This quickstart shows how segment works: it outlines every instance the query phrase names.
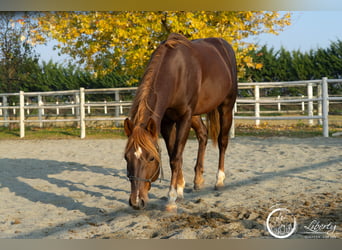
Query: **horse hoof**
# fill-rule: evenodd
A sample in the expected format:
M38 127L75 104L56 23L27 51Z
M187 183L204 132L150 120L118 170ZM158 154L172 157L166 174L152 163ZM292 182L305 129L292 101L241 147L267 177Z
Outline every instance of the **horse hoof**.
M184 197L182 196L178 196L176 200L176 202L179 202L180 203L184 201Z
M197 191L201 190L204 186L203 182L202 184L195 184L194 186L194 190Z
M223 184L218 184L220 185L215 185L214 189L217 190L221 190L225 187L224 186Z
M168 212L173 213L177 213L177 205L175 204L167 204L165 210Z

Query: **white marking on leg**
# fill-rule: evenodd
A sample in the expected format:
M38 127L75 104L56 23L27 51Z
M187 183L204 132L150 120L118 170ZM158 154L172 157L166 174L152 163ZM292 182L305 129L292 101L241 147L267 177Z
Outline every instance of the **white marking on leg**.
M177 193L175 189L176 188L171 187L170 191L169 192L169 203L175 203L175 202L177 198Z
M140 158L142 154L142 150L140 146L139 146L135 153L134 154L138 160L139 158L140 160Z
M220 169L217 173L217 181L216 186L223 186L223 182L225 178L225 173L222 171Z
M166 211L171 212L177 212L177 204L176 206L177 193L175 189L176 188L171 187L169 193L168 192L169 198L169 200L167 205L166 206Z
M177 193L178 197L182 198L184 197L183 192L185 185L185 181L183 177L183 182L182 184L178 184L177 187Z

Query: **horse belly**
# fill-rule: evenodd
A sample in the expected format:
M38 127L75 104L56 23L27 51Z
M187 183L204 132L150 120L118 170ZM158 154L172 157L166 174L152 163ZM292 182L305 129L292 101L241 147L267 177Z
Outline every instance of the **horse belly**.
M220 81L212 82L210 81L206 83L206 82L203 83L199 92L196 107L194 111L196 115L207 113L213 110L219 106L225 99L229 93L229 84L224 84L225 81L227 81L227 77L224 81L223 79Z
M198 115L207 113L215 109L216 108L223 102L224 98L211 97L208 95L207 94L204 98L200 98L197 103L196 107L194 111L194 115Z

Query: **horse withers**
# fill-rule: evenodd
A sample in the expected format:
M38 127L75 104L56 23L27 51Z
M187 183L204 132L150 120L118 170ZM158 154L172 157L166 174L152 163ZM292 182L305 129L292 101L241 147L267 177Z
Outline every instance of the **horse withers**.
M207 140L206 128L199 115L207 114L210 133L214 143L217 141L219 148L219 161L215 189L222 187L225 176L224 171L224 156L228 143L228 136L232 121L232 114L237 92L237 75L235 55L231 46L224 40L220 38L211 38L199 39L191 41L179 34L170 34L166 41L162 42L152 55L139 87L130 112L130 118L125 119L124 128L128 139L125 151L125 158L127 162L127 175L131 184L131 193L128 203L136 209L140 209L146 206L151 185L158 177L161 171L161 160L158 139L160 133L164 138L170 159L171 179L166 210L173 211L177 209L176 200L182 199L185 182L182 171L182 156L191 126L193 127L200 142L197 162L195 168L194 188L199 190L203 185L203 160L205 147Z

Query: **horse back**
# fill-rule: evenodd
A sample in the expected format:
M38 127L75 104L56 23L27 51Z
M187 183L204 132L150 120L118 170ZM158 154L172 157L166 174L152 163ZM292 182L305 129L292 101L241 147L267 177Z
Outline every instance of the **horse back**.
M227 73L230 74L229 79L230 82L236 82L237 76L236 62L235 55L234 51L230 44L227 43L224 39L220 38L207 38L201 39L193 40L193 44L195 48L199 51L200 59L202 62L207 62L205 66L208 66L208 64L213 65L209 69L213 72L213 68L218 66L220 63L225 69L220 71L223 73ZM210 71L208 75L211 76Z
M157 84L155 89L158 94L159 100L163 102L160 106L166 105L168 109L167 115L173 118L180 117L190 108L193 115L208 113L218 106L229 96L235 97L236 89L236 69L234 52L230 45L222 39L218 38L207 38L190 41L180 35L172 35L165 42L157 52L164 52L155 54L156 58L160 58L159 63L155 66L156 77L154 78Z
M219 105L223 100L230 96L233 98L236 94L237 88L237 73L235 55L234 51L230 45L223 39L219 38L206 38L193 41L193 47L197 54L201 72L201 82L198 94L197 104L195 109L195 113L206 113L211 107Z

